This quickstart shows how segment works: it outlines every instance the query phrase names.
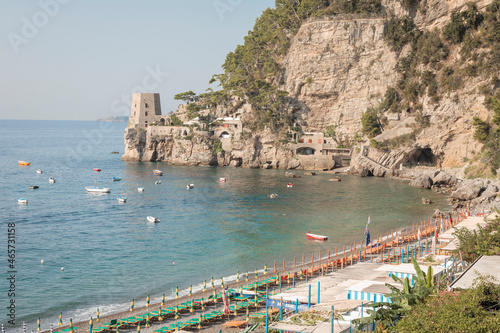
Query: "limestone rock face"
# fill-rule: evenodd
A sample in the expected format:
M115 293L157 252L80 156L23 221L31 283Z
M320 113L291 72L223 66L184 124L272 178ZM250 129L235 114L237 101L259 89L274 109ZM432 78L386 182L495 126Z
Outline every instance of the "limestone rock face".
M485 188L482 182L477 182L473 183L468 183L455 191L451 193L450 197L455 200L462 201L468 201L477 198L480 194Z
M433 183L431 178L427 175L422 175L412 181L409 185L413 187L419 188L430 189Z
M455 185L457 181L456 177L455 176L443 171L439 171L432 179L434 184L445 185Z

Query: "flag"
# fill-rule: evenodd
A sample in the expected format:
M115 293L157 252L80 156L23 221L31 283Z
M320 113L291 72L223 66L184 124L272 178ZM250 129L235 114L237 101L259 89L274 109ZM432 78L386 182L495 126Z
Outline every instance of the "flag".
M366 246L367 246L371 243L370 234L368 226L371 222L370 217L369 215L365 231L366 241Z

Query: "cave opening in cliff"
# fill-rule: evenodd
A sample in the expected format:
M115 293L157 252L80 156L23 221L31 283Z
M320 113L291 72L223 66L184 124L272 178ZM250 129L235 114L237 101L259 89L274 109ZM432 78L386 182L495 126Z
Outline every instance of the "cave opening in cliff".
M420 148L416 149L410 153L406 163L409 166L436 166L438 162L437 158L434 154L431 148Z
M297 148L296 153L298 155L314 155L316 150L314 148L308 147L302 147L298 149Z

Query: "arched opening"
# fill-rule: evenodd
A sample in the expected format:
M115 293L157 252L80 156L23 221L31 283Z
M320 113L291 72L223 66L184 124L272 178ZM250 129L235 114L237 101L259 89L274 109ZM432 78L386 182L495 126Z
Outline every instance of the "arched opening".
M220 138L230 138L230 134L226 131L225 131L220 134Z
M187 136L187 132L185 129L182 134L183 136Z
M413 166L436 166L438 163L438 158L434 154L430 148L419 148L409 153L405 165L410 167Z
M298 149L297 148L296 153L298 155L314 155L315 151L315 149L310 147L302 147Z

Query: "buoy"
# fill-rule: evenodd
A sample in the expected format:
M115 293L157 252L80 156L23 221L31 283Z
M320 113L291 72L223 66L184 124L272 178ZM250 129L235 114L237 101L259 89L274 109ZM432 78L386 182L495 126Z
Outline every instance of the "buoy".
M44 264L44 260L42 258L41 263L42 266Z
M174 265L175 265L175 262L171 263Z
M61 267L61 271L63 272L64 271L64 267Z

